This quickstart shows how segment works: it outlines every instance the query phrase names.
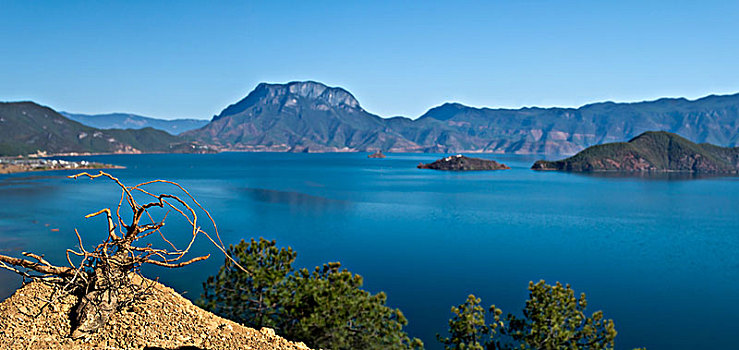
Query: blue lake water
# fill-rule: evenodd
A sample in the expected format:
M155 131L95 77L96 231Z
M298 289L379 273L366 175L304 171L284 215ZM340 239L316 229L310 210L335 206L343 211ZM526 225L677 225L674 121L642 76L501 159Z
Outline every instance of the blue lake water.
M387 292L389 305L400 308L409 320L408 333L422 339L430 349L438 349L434 334L445 331L451 306L461 303L471 292L482 298L484 306L494 304L509 313L523 309L529 280L562 281L587 294L589 312L601 309L616 322L618 349L640 346L656 349L733 348L739 329L739 178L636 178L602 177L528 170L534 157L484 155L513 167L507 171L454 173L415 169L416 164L437 159L442 155L394 154L385 159L367 159L365 154L305 154L225 153L211 155L119 155L84 158L128 167L110 171L129 185L160 177L182 183L213 213L225 243L262 236L297 250L299 267L310 267L330 261L341 261L346 268L363 276L367 290ZM73 228L79 228L86 242L95 243L106 235L102 219L83 219L84 215L116 204L120 193L109 182L65 179L72 171L0 175L0 251L14 253L23 250L44 252L49 259L62 264L62 250L76 245ZM201 292L201 282L224 262L208 242L202 239L194 251L213 253L211 259L180 270L150 269L145 272L195 299ZM21 281L9 272L0 272L0 299L8 296ZM187 238L184 225L167 227L172 235L179 230Z

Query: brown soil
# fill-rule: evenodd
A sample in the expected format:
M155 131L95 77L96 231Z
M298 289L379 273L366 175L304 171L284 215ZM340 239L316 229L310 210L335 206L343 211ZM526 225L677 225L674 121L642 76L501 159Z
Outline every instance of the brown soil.
M69 314L76 301L75 296L67 296L52 305L44 301L52 298L53 289L46 284L35 282L25 285L0 304L0 349L227 349L271 349L310 350L302 343L294 343L277 336L270 328L263 328L259 331L222 318L197 307L173 290L159 283L145 280L153 285L148 296L139 302L115 314L107 325L86 338L73 339L69 336L71 331Z

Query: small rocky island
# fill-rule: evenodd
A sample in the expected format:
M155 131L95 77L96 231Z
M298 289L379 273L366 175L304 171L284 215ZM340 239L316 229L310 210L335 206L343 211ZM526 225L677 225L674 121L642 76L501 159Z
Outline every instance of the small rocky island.
M727 148L705 143L701 144L694 143L676 134L667 132L645 132L627 142L609 143L589 147L573 156L562 160L554 161L540 160L534 163L531 169L536 170L546 170L580 172L623 172L628 173L669 172L677 172L711 174L739 174L739 148Z
M383 151L379 150L374 153L369 155L368 154L368 158L386 158L386 156L381 152Z
M460 154L461 155L449 156L427 164L420 163L416 168L423 169L443 170L458 171L468 171L491 170L501 170L510 169L509 167L496 161L484 159L467 157Z

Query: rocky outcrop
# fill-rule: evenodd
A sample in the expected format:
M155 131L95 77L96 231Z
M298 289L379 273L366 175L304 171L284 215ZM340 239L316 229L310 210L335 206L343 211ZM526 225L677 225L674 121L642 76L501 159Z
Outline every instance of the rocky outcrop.
M392 151L414 149L419 147L386 126L384 119L365 111L347 90L310 81L281 84L260 84L242 100L226 108L205 127L183 133L182 136L208 144L216 145L224 150L245 151L310 152L354 152L380 149Z
M375 153L368 155L368 158L386 158L386 157L382 152L382 151L377 150Z
M416 168L423 169L443 170L458 171L496 170L511 169L504 164L499 163L493 160L467 157L462 155L456 155L443 158L431 163L425 164L421 163Z
M0 304L0 348L5 349L191 349L259 349L310 350L302 343L290 342L278 336L270 328L263 328L259 331L222 318L199 308L170 288L151 280L143 280L151 285L150 294L140 302L125 307L111 317L110 321L97 332L80 339L71 339L70 311L76 303L76 297L71 295L58 299L53 303L47 305L46 300L55 300L54 290L46 284L33 282L26 285Z
M324 109L327 107L334 107L361 110L359 103L352 94L342 88L334 87L329 87L321 83L310 81L306 81L300 82L296 81L285 84L275 84L261 83L250 93L245 98L223 110L219 115L214 117L213 120L218 120L225 117L241 114L254 106L276 105L282 107L298 107L299 103L309 102L319 109Z
M739 148L728 148L707 144L696 144L675 134L666 132L646 132L627 142L619 143L610 143L590 147L569 158L556 161L539 160L533 164L532 170L546 170L584 172L681 172L711 174L739 174Z

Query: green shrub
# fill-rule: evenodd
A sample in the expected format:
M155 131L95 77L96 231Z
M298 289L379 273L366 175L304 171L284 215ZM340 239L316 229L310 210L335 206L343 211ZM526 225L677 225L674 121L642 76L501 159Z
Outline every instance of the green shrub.
M266 326L275 329L277 333L291 340L302 341L312 348L335 349L413 349L424 347L420 340L410 338L402 328L408 323L401 311L387 306L385 293L372 294L362 289L363 282L362 277L341 268L340 262L329 263L311 270L305 269L294 271L292 266L297 254L290 248L277 248L275 242L260 238L247 243L242 240L238 245L229 247L228 253L251 273L246 273L238 269L227 259L217 275L209 277L204 284L204 292L198 303L203 307L222 316L255 328Z
M446 349L544 349L548 350L561 349L613 349L616 332L613 320L604 319L602 311L598 311L589 316L584 313L588 302L583 292L578 299L569 285L564 286L558 282L553 286L541 281L536 284L529 282L529 297L523 311L523 318L512 314L502 317L502 311L493 305L488 309L491 319L489 325L485 318L485 312L480 304L481 300L473 295L468 296L466 302L452 309L453 317L449 321L449 338L437 335L437 339L444 344Z

